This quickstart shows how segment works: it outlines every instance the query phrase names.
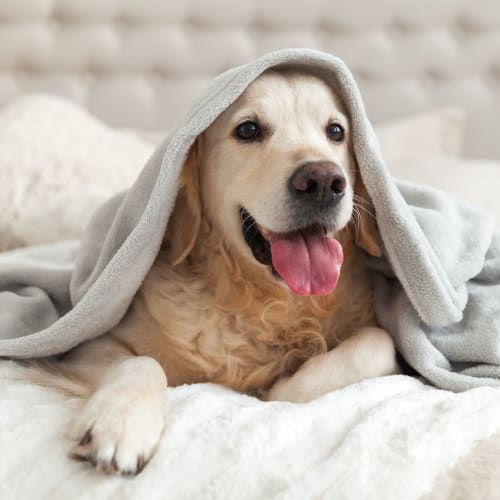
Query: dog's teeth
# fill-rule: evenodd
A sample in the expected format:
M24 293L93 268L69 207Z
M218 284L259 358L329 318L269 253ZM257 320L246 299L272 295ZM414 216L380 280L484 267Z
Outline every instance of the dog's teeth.
M259 230L264 238L267 240L269 240L271 236L271 233L260 226L259 225Z
M333 238L334 236L334 230L330 228L331 229L326 229L325 232L327 238Z

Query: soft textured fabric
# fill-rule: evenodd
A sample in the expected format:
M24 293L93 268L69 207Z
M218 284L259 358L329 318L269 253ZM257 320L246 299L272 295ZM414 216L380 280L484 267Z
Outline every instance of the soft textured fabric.
M458 394L429 387L411 377L395 376L369 380L327 394L307 404L269 403L212 384L196 384L168 389L164 432L155 454L146 468L137 477L127 478L98 475L88 463L69 459L65 432L81 402L49 389L26 383L18 366L6 361L0 365L0 391L2 402L0 417L0 447L6 452L0 453L0 499L98 500L111 499L129 500L148 499L260 500L264 499L301 500L323 499L346 500L416 500L434 490L433 499L492 500L498 497L499 470L500 388L478 388ZM455 475L451 483L442 479L460 458L466 460L462 477ZM490 455L474 453L475 442L485 439L492 443L494 452Z
M350 115L354 149L362 176L373 202L386 258L372 262L376 282L377 312L380 324L392 334L400 351L414 368L438 386L459 391L479 385L500 385L500 237L493 239L494 220L491 215L431 188L405 183L396 184L387 170L357 86L344 62L328 54L302 49L290 49L269 54L247 65L235 68L221 75L210 84L175 130L159 146L130 190L109 200L95 213L81 243L16 251L0 256L0 355L15 357L43 356L63 352L83 341L105 333L122 318L156 256L175 200L177 181L189 148L200 133L245 90L250 83L268 68L285 65L299 66L322 77L336 88ZM71 259L75 254L75 267L71 271Z
M16 100L0 111L0 251L28 245L39 244L67 239L78 239L96 207L113 194L130 186L151 154L153 147L134 133L114 130L69 101L46 95L29 95Z

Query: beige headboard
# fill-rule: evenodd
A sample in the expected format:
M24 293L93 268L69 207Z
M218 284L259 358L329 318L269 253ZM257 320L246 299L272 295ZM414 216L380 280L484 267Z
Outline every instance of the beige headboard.
M500 0L203 0L0 0L0 106L22 92L44 91L74 99L112 125L163 130L172 125L207 79L231 66L243 63L267 51L287 47L310 47L332 52L346 61L359 81L370 115L375 121L444 105L455 104L466 108L469 114L466 152L469 156L500 157Z

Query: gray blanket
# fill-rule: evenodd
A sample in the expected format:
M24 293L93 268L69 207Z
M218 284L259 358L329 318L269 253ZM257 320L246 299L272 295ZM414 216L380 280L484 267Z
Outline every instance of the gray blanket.
M460 391L477 385L500 385L500 235L494 235L493 217L442 192L427 187L395 182L385 165L356 84L344 63L331 55L309 50L291 49L268 54L249 64L223 73L210 84L175 130L161 144L146 165L136 182L127 192L117 195L97 210L81 241L17 250L0 255L0 356L16 358L41 357L64 352L84 341L103 334L121 320L156 256L175 201L177 181L188 150L198 135L266 69L281 65L302 66L332 82L340 93L352 121L354 149L362 176L373 202L384 247L384 258L370 261L376 282L376 307L380 324L391 333L399 350L411 366L438 387Z

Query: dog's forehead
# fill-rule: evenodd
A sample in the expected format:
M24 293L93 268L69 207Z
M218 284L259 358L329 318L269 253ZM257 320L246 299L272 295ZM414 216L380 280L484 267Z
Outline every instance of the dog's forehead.
M266 71L250 84L240 97L216 118L214 122L203 134L212 141L221 136L227 137L227 130L232 129L239 122L246 120L262 120L275 127L281 124L297 124L297 120L304 120L308 117L314 121L334 120L342 124L345 128L349 128L349 120L344 103L332 86L319 77L307 72L288 69L272 69Z
M329 84L318 77L309 73L292 70L273 70L266 71L253 82L249 86L231 108L233 112L242 108L252 108L256 111L265 112L280 111L284 115L295 111L297 106L307 108L312 111L320 110L326 112L335 110L345 115L345 107L341 99Z

